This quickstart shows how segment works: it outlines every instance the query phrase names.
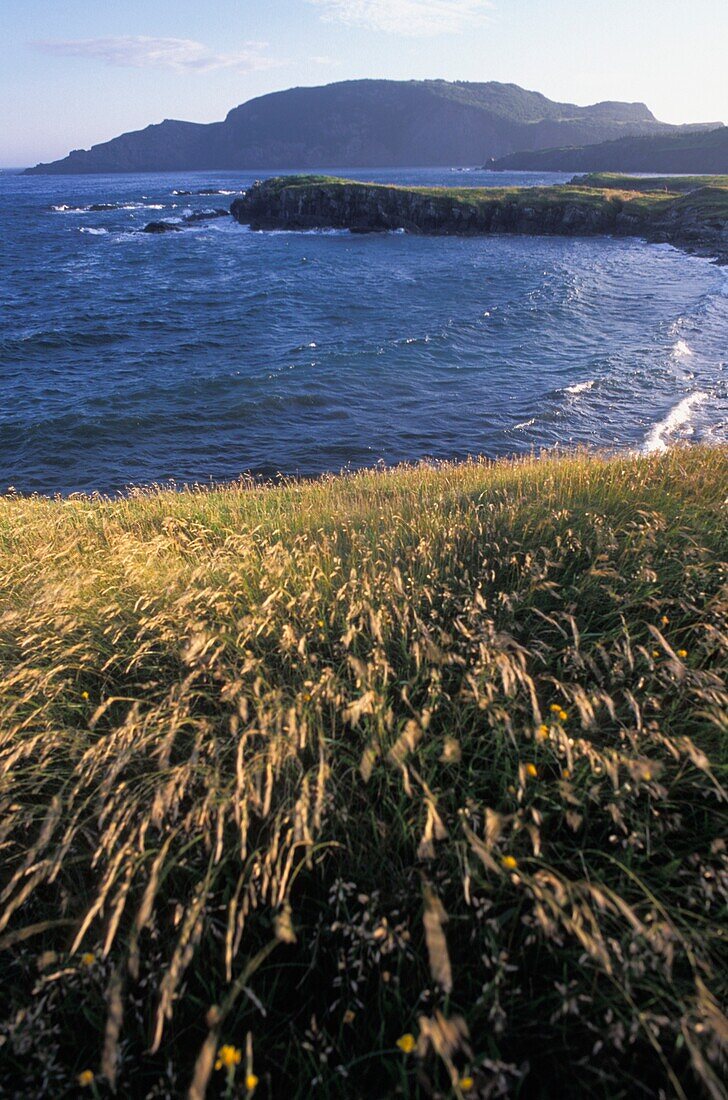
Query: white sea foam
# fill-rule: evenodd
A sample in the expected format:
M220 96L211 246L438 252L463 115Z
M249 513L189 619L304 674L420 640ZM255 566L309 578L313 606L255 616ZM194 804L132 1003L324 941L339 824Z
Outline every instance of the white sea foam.
M584 382L574 384L565 388L565 392L575 396L592 389L596 380L589 380Z
M94 235L104 235L108 233L108 229L97 227L80 227L80 232L85 234Z
M130 202L126 203L118 203L101 204L94 209L94 204L82 206L73 206L69 204L60 204L51 206L51 211L59 213L75 214L94 213L112 213L116 211L130 211L144 209L159 210L164 209L164 205L160 204L149 204L141 202Z
M672 408L666 417L651 428L646 437L643 447L645 453L663 452L668 450L670 443L679 432L682 437L692 434L693 429L691 425L694 409L708 399L708 394L699 391L685 397Z
M679 338L673 348L673 354L675 358L685 358L693 356L693 352L685 340Z

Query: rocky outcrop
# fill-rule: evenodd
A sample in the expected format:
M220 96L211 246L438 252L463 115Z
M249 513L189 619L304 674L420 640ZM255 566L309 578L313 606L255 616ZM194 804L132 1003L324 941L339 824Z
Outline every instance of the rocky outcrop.
M345 228L357 233L397 230L429 235L510 233L540 235L594 236L603 234L640 236L727 258L728 254L728 189L705 188L687 195L630 193L574 187L491 189L411 189L316 177L279 177L256 183L245 195L232 202L231 211L236 220L256 230L277 229Z
M230 211L225 209L217 209L213 210L194 212L182 218L182 223L187 224L195 224L221 218L230 217ZM178 222L173 222L160 220L150 222L143 228L142 232L153 234L160 234L168 232L177 232L181 231L182 225Z
M171 232L181 232L181 226L177 224L165 221L152 221L145 225L142 232L149 234L161 234Z
M190 224L207 221L230 216L230 211L226 209L216 209L212 210L195 212L184 217L184 222Z

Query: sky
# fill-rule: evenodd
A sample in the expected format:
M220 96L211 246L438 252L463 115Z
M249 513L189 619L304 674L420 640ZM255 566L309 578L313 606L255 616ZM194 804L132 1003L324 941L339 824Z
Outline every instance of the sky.
M559 100L584 104L610 99L646 102L659 119L669 122L728 121L728 0L211 0L0 0L0 166L23 166L50 159L170 117L205 123L222 119L237 104L274 90L364 77L512 82Z

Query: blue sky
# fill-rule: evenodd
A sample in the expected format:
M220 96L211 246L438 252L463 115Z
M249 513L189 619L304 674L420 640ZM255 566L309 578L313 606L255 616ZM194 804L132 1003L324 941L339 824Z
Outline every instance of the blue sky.
M201 121L221 120L230 108L254 96L282 88L363 77L428 78L512 81L557 99L583 103L614 99L646 101L658 117L671 122L728 120L728 0L211 0L0 0L0 166L19 166L53 158L167 117Z

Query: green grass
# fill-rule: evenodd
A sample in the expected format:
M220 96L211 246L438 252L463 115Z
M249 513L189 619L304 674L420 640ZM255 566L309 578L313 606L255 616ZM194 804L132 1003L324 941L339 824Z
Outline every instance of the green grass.
M664 191L679 193L693 191L703 187L728 188L728 175L662 176L633 176L604 172L596 172L575 176L571 183L581 187L585 186L604 189L634 190L643 192Z
M586 456L403 469L273 487L137 493L123 499L0 499L0 982L0 1095L60 1098L79 1095L78 1073L94 1073L88 1095L178 1096L334 1097L722 1097L726 1050L726 722L728 449L695 447L654 456ZM241 1065L214 1070L222 1044L241 1050ZM396 1045L407 1034L417 1042L409 1054Z

